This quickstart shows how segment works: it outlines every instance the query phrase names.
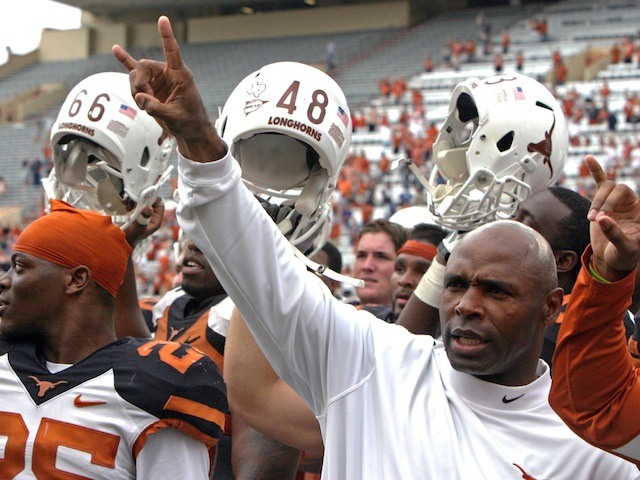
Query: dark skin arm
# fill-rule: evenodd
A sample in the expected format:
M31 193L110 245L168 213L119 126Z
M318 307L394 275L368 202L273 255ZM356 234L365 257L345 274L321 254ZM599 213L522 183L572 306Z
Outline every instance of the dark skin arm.
M116 295L115 310L115 325L117 338L121 338L125 336L142 337L149 337L151 334L145 322L139 303L136 285L134 262L130 256L123 282ZM160 228L164 212L164 203L159 197L151 207L147 207L141 211L141 216L150 221L146 226L138 222L134 222L124 231L128 242L133 249L145 238L151 235Z
M412 333L422 335L429 335L437 337L440 333L439 310L423 302L414 294L412 294L399 316L397 323L403 326Z
M233 469L236 480L291 480L295 479L301 455L300 451L265 436L252 428L244 422L240 416L235 416L233 420L232 451L232 459Z
M232 314L225 347L224 377L226 382L229 404L234 417L234 435L235 433L235 419L241 417L250 425L277 441L312 453L322 457L324 449L319 424L309 407L304 402L275 372L255 341L237 308Z

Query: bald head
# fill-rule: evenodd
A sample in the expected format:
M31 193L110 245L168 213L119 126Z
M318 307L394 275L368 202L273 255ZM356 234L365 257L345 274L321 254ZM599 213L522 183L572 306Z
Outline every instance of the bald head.
M467 249L482 250L488 253L504 252L505 256L514 256L519 259L520 268L512 274L528 276L533 276L539 280L543 295L558 285L555 257L549 244L542 235L530 227L522 223L509 220L501 220L486 224L466 234L456 247L452 255L464 255Z

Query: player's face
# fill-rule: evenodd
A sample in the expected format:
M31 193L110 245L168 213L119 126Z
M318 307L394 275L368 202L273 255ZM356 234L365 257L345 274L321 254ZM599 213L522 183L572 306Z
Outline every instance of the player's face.
M225 293L208 262L202 253L193 242L188 242L183 256L181 273L182 275L182 287L188 294L201 301L213 296Z
M571 212L569 207L556 198L549 190L543 190L532 195L521 203L518 207L516 212L515 219L529 226L540 233L544 237L548 240L557 237L556 226L559 221L569 216Z
M532 254L523 240L507 235L492 239L490 235L484 235L477 241L461 243L448 260L440 309L441 328L447 354L452 365L456 370L472 374L490 382L508 385L522 385L534 380L529 376L534 373L540 351L540 338L545 325L539 282L530 266Z
M395 268L391 278L393 289L393 308L396 315L400 313L418 284L420 280L431 264L431 260L425 258L420 256L407 253L400 253L397 258L395 264Z
M56 313L61 307L64 301L63 286L63 279L66 269L34 256L19 252L13 252L10 269L0 277L0 334L10 337L18 337L30 335L45 335L48 328L56 328L55 323Z
M354 277L365 280L365 286L357 289L357 294L362 304L383 305L391 305L392 299L391 275L394 269L396 257L395 245L389 236L383 232L365 233L359 240L354 265Z

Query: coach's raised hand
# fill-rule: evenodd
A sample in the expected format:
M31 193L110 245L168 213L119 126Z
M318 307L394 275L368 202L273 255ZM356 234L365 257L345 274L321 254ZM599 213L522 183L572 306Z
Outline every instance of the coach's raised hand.
M164 62L147 59L136 60L119 45L114 45L113 50L114 55L129 72L133 96L138 106L152 115L167 132L175 137L180 151L185 157L198 162L210 162L223 157L226 152L226 146L217 134L205 108L191 72L183 62L178 45L169 20L165 15L158 18L158 30L161 38L165 58Z

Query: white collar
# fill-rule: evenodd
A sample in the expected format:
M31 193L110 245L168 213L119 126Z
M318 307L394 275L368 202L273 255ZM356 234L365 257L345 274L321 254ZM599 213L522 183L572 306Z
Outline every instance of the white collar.
M551 385L551 379L548 366L543 360L539 360L536 372L538 376L533 382L522 386L506 386L485 381L472 375L454 370L448 360L443 344L438 341L434 350L437 360L441 367L443 378L448 380L448 382L458 395L468 403L483 408L498 409L506 411L518 411L527 410L548 404L548 396Z

